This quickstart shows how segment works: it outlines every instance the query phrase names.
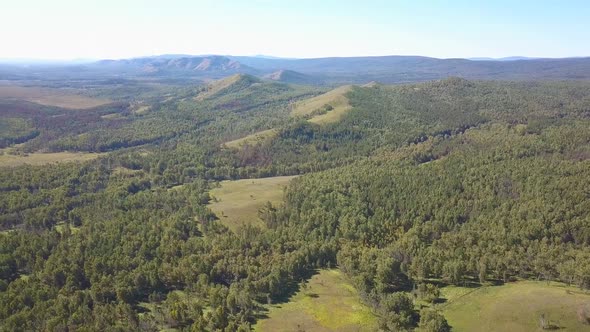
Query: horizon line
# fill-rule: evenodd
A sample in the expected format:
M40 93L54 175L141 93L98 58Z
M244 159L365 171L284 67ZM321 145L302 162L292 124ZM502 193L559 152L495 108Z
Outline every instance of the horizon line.
M561 59L590 58L590 55L578 55L559 57L531 56L513 55L499 57L481 56L457 57L439 57L426 55L410 54L388 54L378 55L326 56L298 57L280 56L264 54L245 55L223 54L219 53L203 54L167 53L161 53L163 54L141 55L125 57L99 57L95 58L91 57L61 58L25 57L0 57L0 63L7 63L11 62L24 64L37 62L40 63L68 63L75 62L86 63L110 60L116 61L121 60L162 57L170 56L191 57L209 57L213 56L232 57L244 57L257 58L269 60L307 60L337 58L368 58L391 57L420 57L444 60L462 59L467 60L483 61L488 60L492 61L512 59L517 60L526 60Z

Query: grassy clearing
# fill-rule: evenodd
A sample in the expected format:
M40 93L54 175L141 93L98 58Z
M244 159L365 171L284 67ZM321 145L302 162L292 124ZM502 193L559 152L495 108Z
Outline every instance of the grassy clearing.
M307 282L307 286L292 297L289 302L283 304L269 305L268 318L262 319L254 326L254 330L262 332L299 331L319 332L330 331L377 331L376 318L368 307L360 302L357 292L340 271L336 269L322 270L319 274L315 275Z
M43 105L60 107L70 109L81 109L92 108L112 102L106 99L94 98L76 94L72 92L56 89L36 87L9 86L1 85L0 88L0 99L18 99L36 103Z
M271 138L275 137L279 132L275 129L269 129L252 134L245 137L224 143L225 147L230 148L239 149L246 145L255 145L264 141Z
M312 116L308 121L319 124L338 122L342 115L351 109L348 98L346 96L347 93L352 90L352 85L347 85L335 89L321 95L296 103L291 113L292 116ZM313 114L327 105L331 105L332 109L323 114L315 115Z
M590 331L590 326L584 325L577 320L577 309L585 303L590 303L590 294L580 292L576 287L568 287L559 283L552 283L528 281L520 281L499 286L491 286L472 289L468 288L448 286L441 289L442 297L447 298L447 303L441 305L444 314L454 331L541 331L539 320L541 314L545 314L546 318L561 331Z
M104 119L109 119L114 120L118 119L122 119L125 117L122 114L118 113L109 113L111 114L102 115L101 118Z
M213 82L208 84L206 90L198 94L195 98L196 100L201 101L215 95L225 89L236 83L241 79L242 79L242 75L236 74L229 77L219 80Z
M138 107L132 111L135 114L143 114L147 113L151 110L151 106L149 106L143 105Z
M258 179L248 179L232 181L225 181L221 182L221 187L211 190L210 194L215 200L208 206L220 219L223 224L235 231L240 225L249 224L264 226L258 215L259 210L265 203L269 201L274 205L281 203L283 196L283 189L294 176L282 176L280 177L274 177Z
M37 166L60 162L64 162L85 161L94 159L102 155L98 153L82 153L60 152L57 153L34 153L22 155L13 155L5 153L0 154L0 167L15 167L27 164Z
M62 222L55 225L55 230L61 234L63 234L66 228L67 227L65 223ZM70 230L72 234L78 233L80 229L80 227L72 226L74 225L69 225Z

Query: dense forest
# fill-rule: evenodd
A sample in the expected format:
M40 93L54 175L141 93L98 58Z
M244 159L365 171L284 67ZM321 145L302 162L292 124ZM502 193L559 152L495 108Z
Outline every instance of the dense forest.
M265 313L264 304L284 301L319 268L338 266L358 289L364 302L374 310L383 331L450 331L444 316L433 310L415 310L413 295L435 301L440 283L459 285L508 282L515 278L562 281L590 290L590 84L583 82L483 82L454 78L417 84L356 86L346 95L352 108L337 122L319 125L289 114L295 102L326 92L322 89L265 81L243 74L219 85L150 91L141 97L150 111L137 112L137 97L116 97L112 103L87 110L69 110L16 101L1 105L0 144L16 153L75 151L104 153L96 160L38 166L3 167L0 176L0 330L13 331L156 331L166 326L188 331L248 331ZM266 227L245 226L233 233L208 209L209 191L221 180L276 176L301 174L286 188L283 205L268 204L258 212ZM228 141L274 127L277 136L236 149L223 146Z

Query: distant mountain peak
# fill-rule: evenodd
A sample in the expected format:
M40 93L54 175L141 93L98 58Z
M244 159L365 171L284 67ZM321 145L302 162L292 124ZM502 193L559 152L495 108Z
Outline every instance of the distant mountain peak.
M278 81L286 83L295 83L295 84L299 83L301 84L309 82L313 79L309 76L302 73L291 70L281 69L274 72L264 76L264 78L269 79L274 81Z
M226 72L253 71L253 69L240 63L236 60L223 56L214 55L210 56L173 56L167 57L163 56L139 58L119 60L106 60L100 61L96 64L102 65L115 66L131 66L145 73L155 73L175 71L196 72Z
M222 72L239 70L243 67L239 62L222 56L207 56L205 57L184 57L168 59L157 60L146 65L150 67L155 67L160 70L173 69L180 69L196 71L222 71Z
M230 59L225 57L219 56L213 56L211 57L207 57L202 60L194 69L196 70L203 71L220 70L221 71L238 70L242 68L242 65L238 61Z

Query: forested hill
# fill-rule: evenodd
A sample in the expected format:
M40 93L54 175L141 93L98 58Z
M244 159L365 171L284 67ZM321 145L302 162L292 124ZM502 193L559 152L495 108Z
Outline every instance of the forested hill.
M3 100L0 127L4 146L1 157L41 158L49 153L100 153L96 159L73 163L0 167L0 331L48 330L156 331L168 328L191 331L247 331L267 313L268 305L288 300L302 283L320 268L339 267L375 314L383 331L401 331L437 326L436 332L450 330L442 313L413 306L419 297L437 301L440 287L451 285L474 287L520 279L560 281L590 290L590 83L583 81L512 82L467 80L460 77L414 84L351 86L336 91L269 81L246 75L238 75L204 85L167 86L137 85L123 96L119 85L91 91L102 97L110 95L111 101L89 109L70 109L39 104L44 101ZM261 222L230 229L207 207L214 199L208 193L223 180L270 177L281 175L298 175L285 190L283 204L266 204L258 212ZM325 101L302 115L293 110ZM329 121L316 121L320 117L331 117Z

